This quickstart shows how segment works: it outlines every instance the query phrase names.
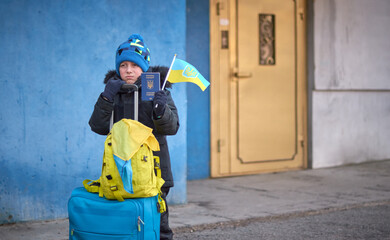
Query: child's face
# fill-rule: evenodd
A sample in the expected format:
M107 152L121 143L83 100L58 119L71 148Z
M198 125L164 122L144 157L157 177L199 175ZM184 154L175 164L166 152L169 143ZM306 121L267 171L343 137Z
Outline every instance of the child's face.
M121 63L119 68L120 76L122 80L129 84L134 84L136 81L140 76L143 71L142 70L138 65L132 62L128 61L125 61Z

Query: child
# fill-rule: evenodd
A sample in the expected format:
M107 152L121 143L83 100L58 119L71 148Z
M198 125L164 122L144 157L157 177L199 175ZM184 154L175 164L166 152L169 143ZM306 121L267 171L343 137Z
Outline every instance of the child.
M167 67L149 67L150 57L150 53L144 42L143 38L137 34L132 34L127 41L121 44L116 51L116 70L109 71L106 75L104 81L106 85L104 90L100 95L95 105L89 124L92 130L98 134L105 135L109 133L110 120L113 109L114 111L114 123L124 118L124 114L123 110L125 94L120 90L123 83L136 84L141 89L141 82L140 77L142 72L160 72L161 87L168 71ZM173 100L168 90L161 90L156 92L153 101L141 101L141 97L139 97L139 108L138 121L153 129L153 133L160 145L160 151L153 154L160 157L162 178L166 181L162 188L162 196L165 201L170 189L174 185L172 176L170 159L166 135L175 135L179 127L179 123L177 110ZM161 214L160 239L172 239L173 235L172 231L169 226L168 219L169 214L167 205L167 211ZM133 111L133 95L129 100L131 103L130 111ZM165 86L170 87L169 81Z

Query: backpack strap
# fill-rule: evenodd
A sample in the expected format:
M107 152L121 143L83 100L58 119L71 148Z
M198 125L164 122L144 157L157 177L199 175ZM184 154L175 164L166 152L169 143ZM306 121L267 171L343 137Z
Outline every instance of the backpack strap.
M115 197L118 201L123 202L124 200L124 199L121 194L117 186L115 185L116 186L111 186L110 189L112 193L113 193Z
M160 162L160 158L157 156L153 156L154 162L154 166L156 167L154 167L156 171L156 176L159 178L161 178L161 171Z
M160 159L158 156L154 156L154 164L156 172L157 180L157 182L156 180L158 186L157 187L159 192L158 195L158 210L161 214L162 213L166 211L166 204L164 200L161 196L162 193L161 188L162 187L159 180L161 179L162 180L161 176Z
M97 193L99 192L100 184L99 180L93 181L89 179L85 179L83 182L83 184L85 188L88 192Z

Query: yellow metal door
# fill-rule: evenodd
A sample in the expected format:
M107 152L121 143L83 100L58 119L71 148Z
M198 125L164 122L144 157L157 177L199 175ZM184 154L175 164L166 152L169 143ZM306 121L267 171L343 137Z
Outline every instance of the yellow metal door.
M305 146L306 138L306 111L304 43L304 2L289 0L226 0L211 2L211 75L212 79L211 102L212 161L211 166L212 176L220 176L246 174L304 168L306 160Z

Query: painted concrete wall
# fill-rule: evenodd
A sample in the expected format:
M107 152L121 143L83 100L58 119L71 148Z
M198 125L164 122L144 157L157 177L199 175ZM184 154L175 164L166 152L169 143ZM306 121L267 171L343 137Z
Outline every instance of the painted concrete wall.
M96 179L100 175L104 142L105 138L94 133L89 128L88 121L97 97L104 88L103 81L104 74L114 67L115 49L132 33L139 33L144 36L146 42L151 50L151 65L169 65L174 53L185 57L186 9L185 1L179 0L166 1L148 0L144 1L106 0L93 1L35 0L0 1L0 62L0 104L1 138L0 153L0 223L67 217L67 201L73 188L80 186L85 178ZM187 99L186 84L178 84L173 87L172 94L178 108L181 125L178 135L167 138L170 146L175 183L169 197L169 203L186 203L187 117Z
M384 0L371 1L367 0L320 0L314 2L314 84L312 104L312 156L314 168L386 159L390 158L390 50L390 1Z
M187 162L187 166L188 180L202 179L210 177L210 92L212 85L202 92L200 88L193 84L187 84L188 105L187 126L187 151L188 155ZM209 0L187 0L187 28L186 47L187 61L196 67L206 79L210 81L210 56L209 13Z

